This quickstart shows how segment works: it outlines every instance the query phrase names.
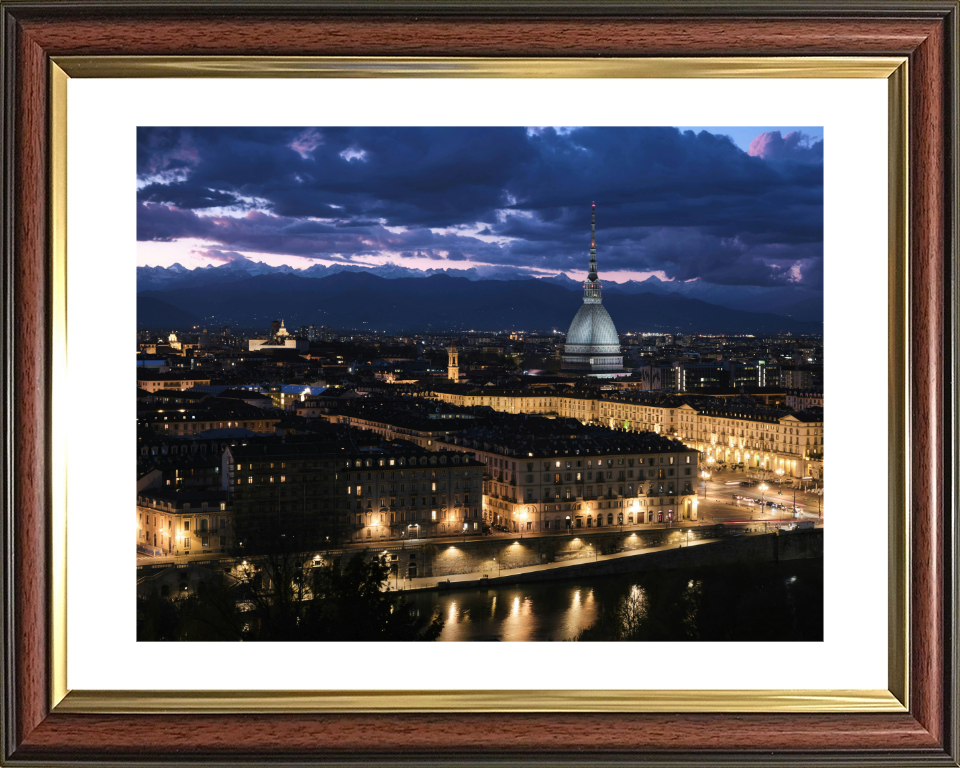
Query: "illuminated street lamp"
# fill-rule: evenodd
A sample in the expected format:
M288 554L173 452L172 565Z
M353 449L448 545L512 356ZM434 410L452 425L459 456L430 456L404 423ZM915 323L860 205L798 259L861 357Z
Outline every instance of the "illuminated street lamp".
M521 521L520 526L521 540L523 537L523 530L525 525L525 521L527 516L527 512L525 510L520 513Z
M711 473L706 470L702 470L701 475L703 482L703 488L704 498L706 501L706 480L711 477Z
M759 487L761 494L761 514L763 514L765 505L764 500L764 493L768 488L765 483L761 483Z

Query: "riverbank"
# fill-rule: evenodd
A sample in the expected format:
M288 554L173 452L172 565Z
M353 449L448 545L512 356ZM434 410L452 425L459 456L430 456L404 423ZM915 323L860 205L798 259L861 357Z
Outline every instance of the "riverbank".
M435 577L407 578L390 588L408 592L440 591L450 589L464 589L545 581L561 580L692 567L708 567L748 563L767 563L812 558L823 558L823 528L810 530L768 533L745 533L718 538L701 538L605 554L589 547L576 559L530 565L496 573L489 570L452 574L440 579Z
M823 558L806 558L772 563L738 563L714 567L692 567L522 584L500 584L478 589L454 587L447 590L422 590L405 596L424 615L440 614L445 620L439 642L512 642L613 641L627 639L643 642L817 642L823 640ZM639 602L643 609L628 638L621 637L620 611L624 598Z

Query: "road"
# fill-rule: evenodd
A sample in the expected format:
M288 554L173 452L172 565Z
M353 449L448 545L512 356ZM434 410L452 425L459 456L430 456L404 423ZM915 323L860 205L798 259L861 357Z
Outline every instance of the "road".
M724 471L712 470L710 479L706 481L706 499L704 495L704 484L702 480L697 484L699 516L703 522L730 522L738 520L773 520L791 518L795 491L784 484L781 491L776 482L766 481L767 489L763 494L756 485L745 487L739 484L748 479L744 472L730 470ZM797 506L807 518L822 519L823 498L813 493L797 489L795 498ZM762 513L760 505L761 495L764 501L772 501L786 505L786 510L775 510L768 506L764 507ZM733 495L742 496L755 501L734 501Z

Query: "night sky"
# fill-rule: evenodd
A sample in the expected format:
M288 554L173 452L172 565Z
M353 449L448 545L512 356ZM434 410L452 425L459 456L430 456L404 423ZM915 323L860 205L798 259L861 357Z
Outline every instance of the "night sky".
M823 225L823 144L819 128L166 128L138 129L138 264L200 266L245 258L303 268L315 263L395 264L418 269L455 268L537 275L564 273L579 281L587 272L590 234L590 203L597 203L597 252L601 277L621 281L649 276L733 285L794 285L822 289Z

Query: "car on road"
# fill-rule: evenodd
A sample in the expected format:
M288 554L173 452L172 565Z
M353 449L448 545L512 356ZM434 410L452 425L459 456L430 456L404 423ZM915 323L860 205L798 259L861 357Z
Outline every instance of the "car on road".
M743 487L748 487L752 484L748 481L741 481L740 484Z

